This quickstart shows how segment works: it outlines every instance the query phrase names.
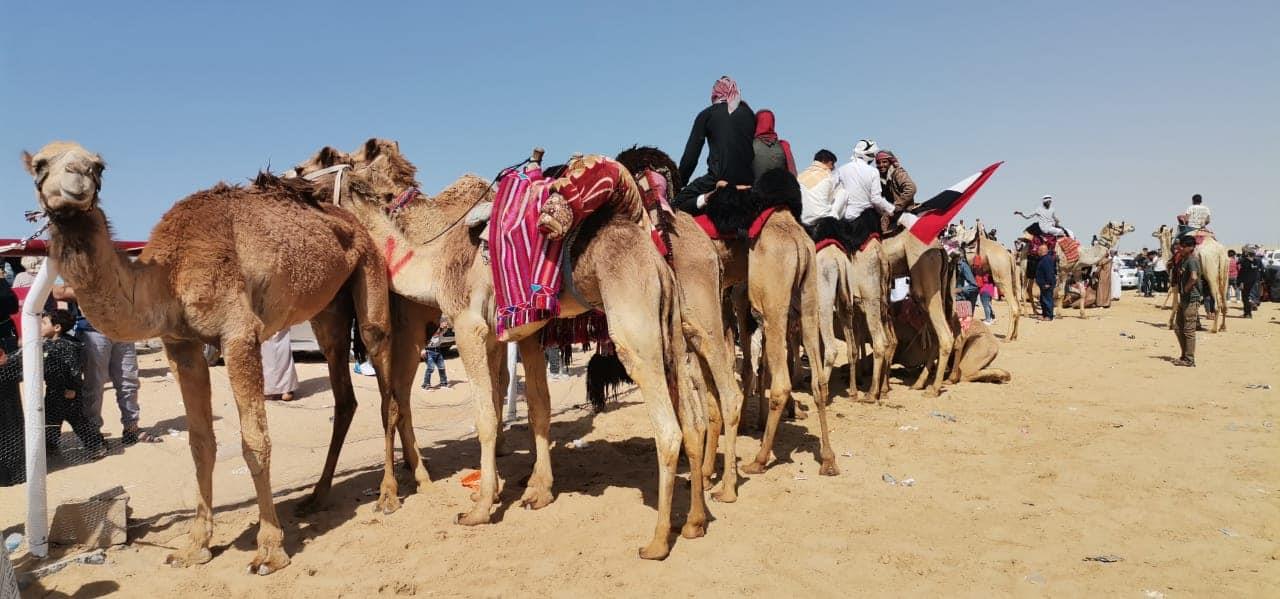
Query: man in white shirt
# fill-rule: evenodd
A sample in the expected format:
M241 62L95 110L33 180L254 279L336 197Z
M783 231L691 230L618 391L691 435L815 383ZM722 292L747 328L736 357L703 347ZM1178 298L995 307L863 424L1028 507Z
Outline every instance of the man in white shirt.
M894 205L883 198L879 172L873 164L874 158L879 149L874 141L863 139L856 144L850 162L836 170L840 184L847 196L843 214L845 220L853 221L869 208L873 208L882 215L894 213Z
M841 218L848 197L839 186L839 181L834 172L837 157L831 151L824 149L817 152L814 157L814 162L797 176L802 191L802 208L801 223L807 227L813 226L818 219L829 217Z
M1058 219L1052 207L1053 196L1045 194L1042 198L1042 207L1036 210L1029 215L1019 211L1015 211L1014 214L1025 219L1031 219L1035 221L1034 224L1038 225L1042 234L1051 235L1057 237L1063 237L1067 232L1062 228Z
M1210 209L1202 204L1202 198L1200 194L1195 194L1192 198L1192 204L1184 211L1182 220L1185 220L1183 231L1180 231L1180 235L1191 231L1207 229L1208 224L1210 223L1211 213Z

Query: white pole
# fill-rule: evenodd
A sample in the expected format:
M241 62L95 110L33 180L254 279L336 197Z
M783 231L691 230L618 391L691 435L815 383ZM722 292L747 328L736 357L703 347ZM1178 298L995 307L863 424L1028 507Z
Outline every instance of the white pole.
M509 423L515 420L517 416L517 399L516 395L517 383L517 364L518 352L516 343L508 343L507 348L507 367L509 375L509 381L507 389L506 415L505 420Z
M24 384L25 451L27 486L27 509L26 537L30 554L43 558L48 554L48 526L46 478L47 470L44 436L45 425L43 348L40 333L40 316L58 273L58 264L49 256L37 274L22 307L22 337Z

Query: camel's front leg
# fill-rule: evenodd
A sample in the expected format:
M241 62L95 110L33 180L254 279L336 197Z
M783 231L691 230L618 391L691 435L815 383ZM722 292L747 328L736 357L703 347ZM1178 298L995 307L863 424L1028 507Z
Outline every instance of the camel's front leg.
M317 343L326 359L331 389L334 399L334 417L330 443L321 476L309 497L298 505L296 512L300 515L305 515L320 508L328 495L339 456L357 406L357 402L350 377L350 371L347 367L350 348L351 305L349 299L340 296L312 319L311 324Z
M243 456L254 483L259 513L258 552L249 567L250 572L264 575L288 566L290 560L282 545L283 535L274 505L270 481L271 444L267 425L263 392L264 383L260 344L261 329L250 329L223 336L222 347L240 419Z
M216 444L212 423L209 369L202 352L202 344L196 342L167 340L164 343L170 369L179 383L187 419L190 451L194 462L199 493L186 547L171 554L165 559L168 564L184 567L208 562L212 557L209 550L212 528L212 473L216 456Z
M550 504L554 499L552 488L553 484L553 474L551 465L549 437L550 403L546 379L546 359L538 334L522 339L518 344L525 375L525 392L535 456L533 471L521 500L521 505L527 508L540 509Z
M498 495L498 480L496 464L496 449L498 417L492 395L492 383L485 345L485 338L488 334L488 325L476 310L466 310L453 319L458 350L472 384L472 392L476 407L476 428L481 451L480 460L480 488L474 496L475 503L470 512L457 515L457 523L465 525L487 524L491 518L491 511Z
M773 310L774 313L762 314L760 325L763 336L763 355L761 360L767 370L769 378L769 386L766 392L768 401L768 411L760 448L754 460L742 467L747 474L758 474L763 473L772 456L772 448L781 416L791 392L789 367L786 363L787 354L786 333L787 315L785 309L789 302L782 302L782 310ZM816 366L821 362L815 358L810 364Z

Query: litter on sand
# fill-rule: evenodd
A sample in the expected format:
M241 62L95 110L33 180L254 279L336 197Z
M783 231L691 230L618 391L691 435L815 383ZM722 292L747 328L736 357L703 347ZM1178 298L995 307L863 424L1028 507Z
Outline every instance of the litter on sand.
M910 487L914 486L915 482L916 482L914 478L906 478L898 482L900 486Z
M890 474L886 473L882 475L882 480L887 483L891 485L896 485L898 480Z
M1248 389L1271 390L1271 386L1268 384L1248 384L1246 387Z
M912 425L902 425L897 429L900 431L915 431L919 430L918 426Z
M1225 536L1233 538L1241 536L1237 532L1232 529L1228 528L1220 528L1219 531L1221 533Z
M1104 554L1106 555L1090 556L1083 558L1083 561L1091 561L1103 563L1114 563L1124 561L1122 557L1110 554Z
M938 411L933 411L930 415L941 419L947 422L953 423L957 422L957 418L950 414Z
M1145 589L1143 590L1144 596L1148 599L1165 599L1165 595L1162 591Z

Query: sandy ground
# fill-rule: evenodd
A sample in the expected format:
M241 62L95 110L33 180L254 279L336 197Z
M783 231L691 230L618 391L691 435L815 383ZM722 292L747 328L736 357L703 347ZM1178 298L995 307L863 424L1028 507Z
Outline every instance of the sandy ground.
M933 401L897 383L886 406L852 404L844 395L843 373L834 381L833 438L842 474L834 479L816 476L816 419L784 424L777 445L779 460L764 474L745 479L738 504L710 504L714 519L702 539L676 538L671 558L658 564L637 559L636 549L648 539L654 517L656 464L648 419L636 393L623 394L607 413L593 417L583 406L582 356L569 381L553 382L556 502L539 512L510 508L532 463L524 426L509 436L516 453L498 460L505 486L494 524L468 529L452 522L470 503L460 479L478 464L468 383L456 358L447 365L458 384L448 390L414 391L415 420L434 483L390 517L373 513L380 445L373 378L356 380L362 404L343 454L330 510L303 521L291 514L322 468L332 403L321 363L301 364L304 400L268 406L274 450L273 478L293 565L266 578L246 575L257 529L251 481L239 456L234 409L223 369L214 372L216 426L222 446L215 474L214 560L187 570L160 565L167 552L182 543L196 492L179 397L158 353L143 356L143 423L171 433L164 443L132 447L101 462L58 469L49 479L53 502L124 484L132 495L131 544L110 551L105 565L76 565L40 581L30 596L181 595L284 598L430 594L475 596L544 595L865 595L1228 596L1273 596L1280 587L1280 390L1248 390L1248 383L1280 384L1279 309L1272 303L1247 322L1233 304L1230 333L1201 336L1199 369L1173 368L1176 343L1163 324L1169 313L1128 292L1113 308L1049 323L1026 322L1022 340L1004 346L997 364L1015 374L1009 385L960 384ZM25 509L22 488L0 489L0 527L20 528ZM759 445L754 434L740 439L739 455L750 457ZM688 504L687 490L677 491L678 523ZM884 475L916 481L909 487L886 484ZM1083 560L1099 554L1120 556L1115 564ZM936 410L956 417L954 423L932 415ZM582 437L583 449L562 445Z

